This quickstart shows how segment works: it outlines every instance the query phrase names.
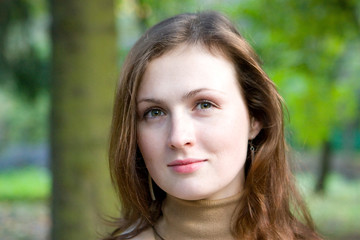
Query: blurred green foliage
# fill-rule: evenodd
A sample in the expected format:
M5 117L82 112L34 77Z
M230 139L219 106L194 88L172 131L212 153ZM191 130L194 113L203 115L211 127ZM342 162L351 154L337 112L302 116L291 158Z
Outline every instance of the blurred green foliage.
M0 152L12 144L17 143L40 143L47 139L49 99L47 94L41 94L36 99L29 103L24 97L14 95L11 91L6 92L0 89L0 141Z
M292 133L290 140L299 145L318 147L325 141L332 139L334 130L339 128L343 130L358 117L360 100L359 93L360 88L359 73L360 65L359 56L355 56L353 52L360 52L360 22L359 10L360 6L358 1L332 1L316 0L294 1L278 0L272 1L264 0L244 1L236 6L230 6L225 10L240 24L249 38L253 41L253 45L263 60L265 68L272 79L276 82L290 113L290 123L289 128Z
M49 35L47 29L49 22L47 7L47 2L44 0L2 0L0 4L0 84L22 95L22 97L26 97L28 101L36 98L38 94L48 91L49 87L49 58L50 54L49 41Z
M49 91L49 75L50 57L49 34L48 28L49 22L49 16L47 8L47 2L44 0L5 0L0 2L0 115L0 153L10 145L18 143L24 144L29 143L34 144L47 141L48 131Z

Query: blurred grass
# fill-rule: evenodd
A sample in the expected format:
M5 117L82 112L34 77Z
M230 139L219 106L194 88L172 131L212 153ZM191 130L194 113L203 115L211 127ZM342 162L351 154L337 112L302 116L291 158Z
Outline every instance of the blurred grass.
M335 173L332 173L326 183L327 188L324 194L314 194L315 179L313 175L309 174L301 174L297 175L298 184L304 196L317 227L321 233L325 235L326 238L337 239L341 239L341 236L353 235L354 236L360 237L360 230L359 226L360 216L360 179L354 179L350 180L345 178L339 174Z
M0 201L36 201L47 200L49 196L50 192L50 176L48 170L44 168L34 167L23 167L25 168L13 169L9 169L0 171Z

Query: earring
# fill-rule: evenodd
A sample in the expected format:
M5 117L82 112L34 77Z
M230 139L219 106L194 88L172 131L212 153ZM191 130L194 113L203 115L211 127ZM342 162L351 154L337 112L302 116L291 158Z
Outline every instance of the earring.
M250 145L249 149L251 154L251 161L255 160L254 159L255 151L255 149L252 143L252 140L249 141L249 147Z
M148 181L150 194L152 201L155 201L156 200L153 188L152 179L149 173L148 175Z

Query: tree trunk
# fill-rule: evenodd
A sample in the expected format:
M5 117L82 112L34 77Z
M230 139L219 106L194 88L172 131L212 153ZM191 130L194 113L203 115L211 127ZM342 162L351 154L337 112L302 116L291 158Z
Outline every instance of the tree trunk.
M318 178L315 190L316 193L324 193L326 188L326 181L331 169L332 149L330 141L325 141L322 148L321 163L319 170L319 178Z
M98 233L104 232L104 222L102 218L108 216L115 207L114 195L109 178L107 160L108 138L112 107L113 95L117 76L116 43L114 12L114 2L110 0L91 0L85 1L63 0L52 0L50 6L53 19L52 26L52 72L51 149L53 182L52 189L52 221L51 240L99 239Z

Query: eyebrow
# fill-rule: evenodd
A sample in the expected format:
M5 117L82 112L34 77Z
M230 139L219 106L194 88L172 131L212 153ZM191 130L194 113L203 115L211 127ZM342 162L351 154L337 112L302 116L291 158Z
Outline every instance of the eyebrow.
M203 91L208 91L211 89L203 88L199 88L201 89L196 89L189 92L185 94L182 98L182 100L188 99L193 97L197 95L199 93Z
M205 91L215 91L223 94L223 92L217 90L205 88L200 88L198 89L192 90L182 96L182 100L185 100L191 98L195 96L199 93ZM161 104L165 102L165 100L152 98L142 98L144 99L140 99L137 103L138 104L142 102L148 102L152 103Z

